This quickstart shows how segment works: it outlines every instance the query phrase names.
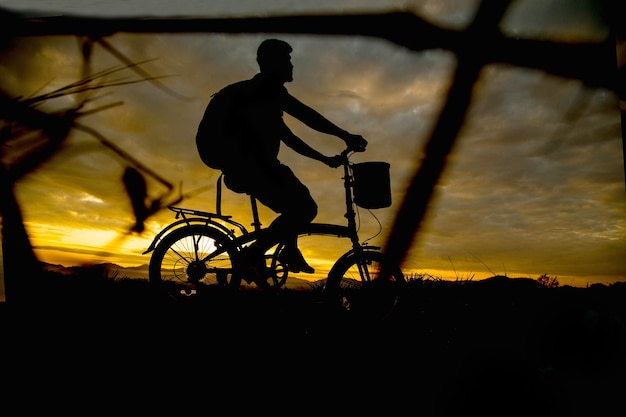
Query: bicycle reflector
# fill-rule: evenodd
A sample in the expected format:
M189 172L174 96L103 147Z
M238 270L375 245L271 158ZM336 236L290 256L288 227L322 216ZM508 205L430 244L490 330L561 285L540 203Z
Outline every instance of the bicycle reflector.
M357 205L363 208L372 209L389 207L391 203L390 176L389 170L391 164L384 162L365 162L352 165L352 170L354 182L354 200Z

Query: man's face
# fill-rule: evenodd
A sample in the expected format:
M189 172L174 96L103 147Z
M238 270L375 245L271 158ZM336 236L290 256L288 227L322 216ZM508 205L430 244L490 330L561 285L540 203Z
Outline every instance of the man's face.
M265 72L270 73L276 76L283 82L289 82L293 81L293 66L290 54L286 54L284 55L280 55L275 57L272 61Z

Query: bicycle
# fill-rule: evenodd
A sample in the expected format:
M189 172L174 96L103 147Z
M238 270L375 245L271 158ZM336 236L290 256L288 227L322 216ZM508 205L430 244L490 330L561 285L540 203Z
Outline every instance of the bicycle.
M216 212L208 212L172 206L167 207L175 213L175 221L164 228L157 234L144 254L152 253L149 266L149 280L160 293L166 294L169 298L180 301L201 295L204 289L213 286L239 288L243 281L256 284L262 290L277 290L284 286L289 276L289 271L280 261L281 244L276 245L266 253L269 275L264 279L253 281L243 275L245 270L242 249L254 241L257 235L262 231L256 198L250 197L253 222L251 231L228 215L222 214L221 206L222 194L222 177L220 174L216 188ZM340 154L344 172L343 183L345 192L346 224L311 223L300 235L330 236L349 239L351 248L335 261L328 274L321 293L324 300L340 303L346 310L373 311L378 315L386 315L395 308L405 284L405 278L399 266L390 264L379 247L360 242L356 220L354 167L364 165L351 163L349 157L354 152L347 148ZM362 201L361 206L369 204Z

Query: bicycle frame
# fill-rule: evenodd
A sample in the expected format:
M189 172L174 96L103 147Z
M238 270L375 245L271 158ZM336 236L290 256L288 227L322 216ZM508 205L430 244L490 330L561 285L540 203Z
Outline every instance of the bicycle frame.
M289 265L282 263L281 256L284 246L280 241L264 255L267 273L260 277L248 272L244 248L256 239L262 228L255 198L250 198L253 221L251 230L221 212L221 198L222 176L219 176L217 187L216 212L207 212L178 207L169 207L176 215L176 220L157 234L144 254L152 252L149 268L149 278L159 294L166 296L168 300L187 302L192 297L206 293L205 289L214 285L228 289L239 288L243 280L265 290L274 291L282 287L289 278ZM299 232L300 236L331 236L337 238L348 238L352 247L334 262L321 286L320 296L323 301L335 304L362 320L380 320L389 316L397 306L405 287L406 281L399 265L392 264L379 247L360 242L356 220L355 179L349 157L352 151L346 150L340 154L344 171L343 182L345 192L346 224L312 223Z

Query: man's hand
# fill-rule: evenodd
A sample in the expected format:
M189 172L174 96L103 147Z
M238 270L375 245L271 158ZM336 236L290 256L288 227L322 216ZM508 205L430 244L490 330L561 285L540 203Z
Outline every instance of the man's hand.
M367 145L367 141L360 135L348 134L344 139L349 149L356 152L364 152Z
M330 157L326 157L324 161L323 162L328 166L332 168L335 168L339 167L342 163L342 159L341 155L337 155Z

